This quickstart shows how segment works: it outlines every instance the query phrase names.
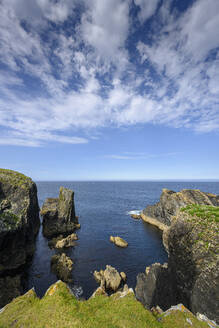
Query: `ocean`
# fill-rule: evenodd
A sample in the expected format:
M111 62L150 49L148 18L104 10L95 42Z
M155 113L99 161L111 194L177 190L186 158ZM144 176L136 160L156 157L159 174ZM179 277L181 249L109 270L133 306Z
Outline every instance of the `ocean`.
M57 182L37 182L39 204L40 208L47 197L58 197L59 189L62 185L75 191L75 208L81 225L81 229L76 231L79 238L76 246L70 249L66 250L66 254L71 257L74 263L73 274L73 284L71 287L76 296L87 299L98 286L93 277L93 271L103 269L109 264L116 268L119 272L124 271L127 276L127 282L128 286L134 288L136 284L136 277L138 273L144 272L146 267L156 262L163 263L167 261L167 254L162 243L162 236L159 230L140 220L136 220L130 217L130 211L140 211L148 205L153 204L158 201L163 188L167 188L176 191L183 189L199 189L202 191L219 194L219 182L167 182L163 181L125 182L71 182L61 181ZM56 276L50 271L50 257L58 251L49 249L47 239L42 236L42 225L36 240L36 252L29 266L27 276L27 289L34 287L38 296L42 297L49 286L57 280ZM117 247L109 241L110 235L117 235L126 240L129 244L127 248L123 249Z

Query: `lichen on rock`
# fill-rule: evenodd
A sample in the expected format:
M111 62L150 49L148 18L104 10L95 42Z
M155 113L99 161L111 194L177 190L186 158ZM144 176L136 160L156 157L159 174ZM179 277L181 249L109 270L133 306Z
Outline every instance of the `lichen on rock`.
M35 247L35 237L38 232L40 224L39 214L39 210L36 184L28 177L18 172L12 171L13 170L0 169L0 278L2 286L1 293L0 307L7 303L12 299L14 289L14 296L16 296L23 291L22 290L20 275L21 268L25 265L29 257L33 255Z
M72 233L76 229L80 227L78 223L78 218L75 214L74 199L74 192L71 190L60 186L59 198L50 198L46 199L45 203L44 203L40 213L43 217L43 235L49 238L61 234L65 234Z

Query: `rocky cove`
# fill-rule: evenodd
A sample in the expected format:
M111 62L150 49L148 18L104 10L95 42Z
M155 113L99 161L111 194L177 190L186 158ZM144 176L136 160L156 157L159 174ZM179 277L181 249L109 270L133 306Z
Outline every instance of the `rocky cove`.
M192 218L199 212L205 213L205 208L195 208L185 207L197 205L214 207L218 206L218 196L192 190L175 193L169 190L164 190L160 201L153 209L149 206L142 213L142 218L147 217L163 224L163 236L164 244L169 254L168 265L153 264L145 269L145 274L139 274L137 279L136 294L137 298L149 309L158 305L165 311L172 305L182 303L195 313L200 312L206 314L210 319L219 320L215 301L218 294L218 270L218 256L217 223L211 221L212 227L207 220L206 225L200 229L201 224L197 226L197 221L193 222ZM15 172L3 171L1 180L1 219L3 218L4 228L8 234L16 231L17 227L19 231L22 225L17 218L12 230L7 224L15 221L8 221L9 212L21 218L21 222L29 226L32 221L33 234L22 228L26 245L31 245L32 252L28 252L23 258L22 264L12 265L2 272L1 278L5 280L15 278L19 271L33 253L34 245L34 239L39 228L39 212L38 201L34 203L36 215L25 216L17 210L10 192L6 193L10 188L3 186L6 180L11 181L7 175L14 177L19 174ZM41 212L44 217L43 224L43 233L50 238L63 234L63 239L79 227L74 207L73 197L64 188L60 190L59 198L47 200L42 208ZM15 194L23 190L21 182L18 182L12 189ZM4 263L13 261L13 257L4 253ZM33 182L26 183L26 177L22 176L25 181L21 180L31 190ZM21 201L24 191L16 197ZM202 231L206 231L208 225L209 232L204 236ZM63 206L63 201L69 203L68 207ZM18 249L26 248L23 243ZM15 287L17 294L12 295L11 299L19 294ZM10 280L9 284L13 289L13 284ZM187 208L183 213L180 208ZM24 196L25 204L29 203ZM208 238L211 232L210 245ZM1 246L1 252L5 249ZM27 194L32 195L29 190ZM104 269L96 267L97 270ZM206 300L203 294L207 295ZM36 195L32 198L36 200ZM12 249L17 248L13 245ZM169 220L164 222L165 218ZM70 209L66 212L66 208Z

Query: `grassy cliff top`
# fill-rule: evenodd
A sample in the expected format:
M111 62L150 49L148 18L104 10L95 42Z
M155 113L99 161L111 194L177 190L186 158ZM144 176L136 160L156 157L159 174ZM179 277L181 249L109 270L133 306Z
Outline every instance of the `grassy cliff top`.
M219 207L213 206L192 204L180 209L181 215L185 215L186 221L193 225L193 231L196 231L197 235L196 243L198 243L200 248L202 245L207 251L211 251L216 254L217 254L219 250L218 240L219 232Z
M25 186L29 185L32 183L32 179L16 171L5 169L0 168L0 183L10 183L12 186L17 187L25 188Z
M121 298L101 296L97 296L87 301L78 301L69 291L66 285L62 282L58 282L50 287L50 288L42 299L38 299L33 289L24 295L15 299L9 304L5 308L0 314L0 328L4 328L11 327L16 328L20 327L37 328L54 328L58 327L91 328L155 328L175 328L192 327L187 319L193 323L192 328L202 328L210 327L205 323L198 321L196 317L189 312L174 311L169 315L162 318L160 323L152 313L144 308L135 298L133 293Z

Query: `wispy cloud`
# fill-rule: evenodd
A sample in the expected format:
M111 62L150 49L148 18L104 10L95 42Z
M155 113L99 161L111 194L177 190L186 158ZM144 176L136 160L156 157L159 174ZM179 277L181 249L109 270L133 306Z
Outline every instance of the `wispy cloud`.
M219 129L219 43L217 33L219 29L219 2L214 0L197 0L184 12L171 11L171 1L166 2L134 0L136 2L117 0L70 1L30 0L2 0L0 4L0 60L1 64L0 79L0 110L1 144L41 146L47 142L80 143L88 142L87 131L112 126L116 127L150 123L175 127L183 127L200 132L214 131ZM138 18L140 21L139 34L133 22L131 7L136 5ZM151 18L150 32L144 33L144 25ZM124 154L121 159L131 159L132 155Z
M175 156L183 153L178 152L174 152L158 154L137 153L130 153L124 152L123 154L117 155L114 154L110 155L105 155L104 158L108 158L118 160L143 160L153 158L158 158Z

